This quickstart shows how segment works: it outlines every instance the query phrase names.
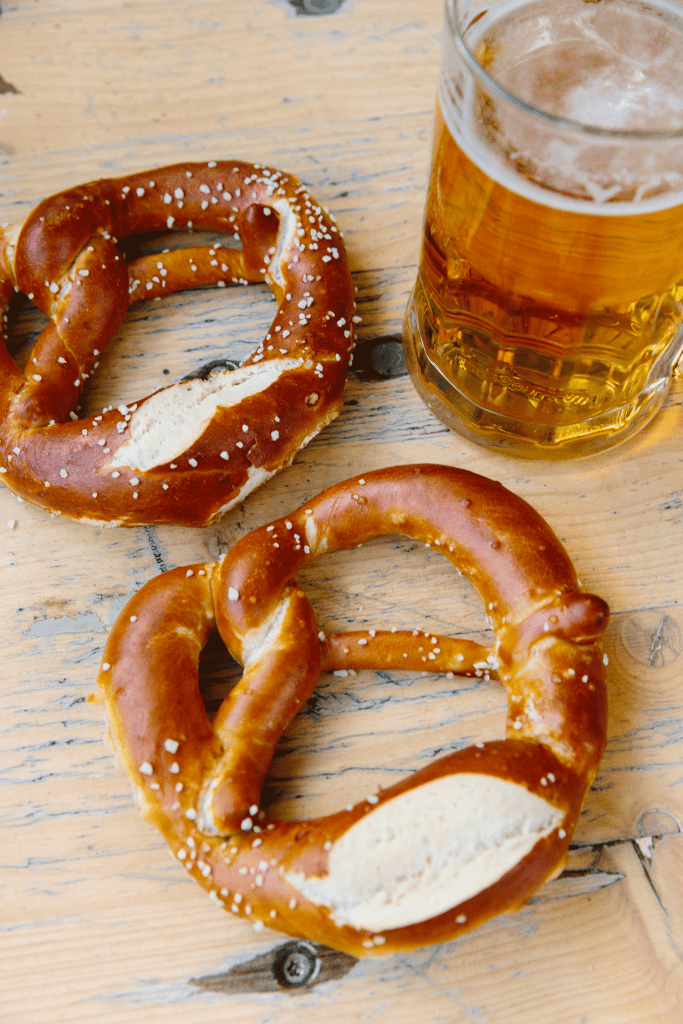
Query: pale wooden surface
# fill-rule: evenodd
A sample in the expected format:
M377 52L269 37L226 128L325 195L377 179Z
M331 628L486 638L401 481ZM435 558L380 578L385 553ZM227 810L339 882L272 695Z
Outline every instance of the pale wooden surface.
M0 490L2 669L0 680L0 1018L4 1024L193 1022L428 1022L435 1024L679 1024L683 1019L683 687L680 680L683 621L682 386L676 385L656 425L619 453L563 468L515 462L483 452L447 432L424 408L406 377L375 381L351 373L343 413L286 471L211 529L100 530L56 519ZM567 871L518 914L497 919L456 942L412 954L356 964L345 976L302 993L202 991L190 980L220 974L280 945L283 939L218 912L169 857L163 841L135 814L128 785L104 745L102 708L89 701L108 627L128 595L161 569L218 556L237 536L297 506L324 486L364 469L419 460L445 462L492 475L536 505L567 545L585 587L607 598L614 615L608 632L610 723L607 753L574 839ZM346 236L361 312L360 346L398 333L417 258L441 18L441 0L349 0L330 17L298 17L286 0L1 0L0 26L0 221L20 219L40 197L79 182L184 159L243 157L290 168L333 210ZM361 673L354 679L324 677L313 701L290 728L274 763L268 794L279 813L301 816L330 812L455 747L502 734L505 704L500 689L428 676ZM416 626L477 637L487 628L482 608L437 555L393 537L311 564L303 579L323 627ZM133 309L87 400L92 408L140 396L220 356L244 357L261 340L272 310L266 290L186 293ZM205 658L207 697L218 698L235 674L215 648ZM23 309L14 330L19 345L38 328L39 317Z

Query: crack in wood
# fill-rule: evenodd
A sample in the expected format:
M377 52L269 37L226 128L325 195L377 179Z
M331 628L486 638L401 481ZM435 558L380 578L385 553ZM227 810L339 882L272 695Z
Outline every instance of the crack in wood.
M143 528L147 537L148 543L153 556L156 563L162 573L168 571L168 567L163 556L161 549L157 541L153 526L144 526Z
M352 956L309 941L290 940L264 953L237 965L222 973L188 980L190 984L202 989L228 995L287 991L293 994L305 993L321 983L340 979L345 976L358 961Z
M650 656L648 662L649 667L656 665L659 659L662 665L666 663L665 651L667 650L673 654L674 659L678 657L681 651L682 641L680 629L671 617L666 612L656 631L651 636Z
M215 372L224 370L233 371L240 367L239 361L233 360L226 358L221 358L210 361L198 367L179 379L182 381L190 381L194 379L208 380L211 375Z
M20 95L22 93L15 86L7 81L0 74L0 94L4 94L9 93ZM0 14L2 13L0 10Z
M297 15L310 16L322 16L335 14L343 7L345 0L289 0L289 4L295 11Z

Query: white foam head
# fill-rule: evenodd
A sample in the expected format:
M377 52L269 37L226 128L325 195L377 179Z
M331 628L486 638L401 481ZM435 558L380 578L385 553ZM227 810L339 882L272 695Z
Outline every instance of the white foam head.
M683 10L668 0L646 5L637 0L610 0L609 6L575 0L501 0L487 5L487 11L466 35L467 49L449 33L445 38L439 96L443 116L456 141L471 159L502 185L539 203L561 209L612 216L649 212L683 204ZM482 91L488 94L491 110L484 126L477 113ZM477 80L472 53L487 70ZM487 91L487 75L498 84ZM651 133L669 133L667 138L650 138ZM649 133L646 139L623 133Z

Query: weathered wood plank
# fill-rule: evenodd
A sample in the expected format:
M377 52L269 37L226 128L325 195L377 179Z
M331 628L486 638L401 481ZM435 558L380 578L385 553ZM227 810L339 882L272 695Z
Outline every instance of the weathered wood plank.
M170 7L161 0L119 4L84 0L39 4L13 1L4 4L0 25L0 74L19 91L1 96L0 140L9 154L51 152L65 146L86 151L118 141L133 151L150 139L183 134L186 149L200 148L206 136L247 128L253 135L274 125L293 126L310 139L291 140L292 158L304 147L317 163L321 142L338 151L343 145L336 129L349 114L378 118L419 110L428 115L433 105L441 12L439 0L403 3L399 10L392 0L353 1L333 17L297 18L286 0L233 3L205 0L199 5L183 0Z
M333 18L297 18L286 0L115 3L111 0L3 0L0 16L0 76L19 91L0 93L0 222L21 220L39 198L72 184L174 161L235 156L290 167L336 215L347 241L362 321L342 414L279 476L211 529L100 530L52 518L0 488L2 678L0 700L0 1018L8 1024L223 1022L297 1024L325 1020L449 1024L673 1024L683 1018L681 850L683 715L679 670L683 631L683 568L680 558L683 383L676 384L658 421L634 441L608 456L567 466L531 465L482 451L449 433L428 413L405 376L383 378L371 372L373 345L398 336L417 259L441 13L438 0L348 0ZM357 964L305 992L293 993L266 984L268 966L285 939L218 912L169 857L165 845L134 809L129 787L105 744L102 709L90 698L109 626L129 595L162 569L218 557L242 534L289 511L324 487L358 471L413 461L446 462L493 476L537 506L567 545L584 585L607 598L614 612L607 639L610 721L607 753L578 827L565 874L542 889L522 912L493 921L459 941L413 954ZM339 808L454 748L503 734L504 696L498 685L411 673L366 673L324 677L313 699L287 730L274 761L266 796L282 815L315 815ZM488 627L478 598L436 553L392 536L312 562L300 577L324 630L395 625L485 639ZM218 358L243 359L264 335L273 309L267 288L188 292L132 308L85 400L88 411L139 397ZM213 642L202 659L202 686L212 709L240 672ZM40 328L41 315L19 305L11 328L19 358Z

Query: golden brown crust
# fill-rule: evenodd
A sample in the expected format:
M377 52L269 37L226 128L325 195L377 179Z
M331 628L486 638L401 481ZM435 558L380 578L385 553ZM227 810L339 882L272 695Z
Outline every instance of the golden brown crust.
M108 639L99 681L105 695L112 737L137 791L142 814L162 831L176 856L221 905L251 920L358 955L385 953L449 939L496 914L522 905L542 882L560 869L586 793L596 773L605 742L606 703L601 642L609 611L601 599L580 592L569 556L545 522L530 506L495 482L448 466L418 465L378 470L332 487L287 516L242 538L219 563L173 570L148 583L125 608ZM509 696L506 739L458 751L351 809L308 822L280 822L260 809L261 790L278 738L315 687L321 665L327 669L407 667L500 678ZM493 882L421 920L400 918L390 928L357 924L343 894L334 895L333 850L346 834L405 805L412 792L427 793L432 783L463 778L499 781L551 815ZM294 575L317 553L350 547L379 534L400 532L432 546L466 573L484 599L497 638L493 648L424 633L372 631L323 637ZM244 666L244 674L210 726L199 695L196 663L214 621L229 650ZM506 822L496 843L506 844Z
M353 338L354 293L341 236L331 216L318 205L294 176L260 165L212 161L207 164L181 164L78 186L43 201L29 216L16 237L0 232L0 313L16 285L51 319L32 350L25 373L20 372L0 342L0 423L0 469L2 481L22 497L56 513L82 520L119 525L166 523L200 526L214 521L252 489L284 466L339 410ZM131 438L151 396L76 422L70 420L83 386L124 317L130 302L200 285L265 281L273 288L279 309L264 340L239 371L220 371L210 377L210 389L224 389L216 409L198 418L192 438L173 454L143 464ZM115 243L121 238L169 227L209 229L230 233L243 242L242 251L221 246L194 247L140 258L128 267ZM252 380L251 392L228 404L236 379ZM174 432L171 420L158 423L160 435Z

